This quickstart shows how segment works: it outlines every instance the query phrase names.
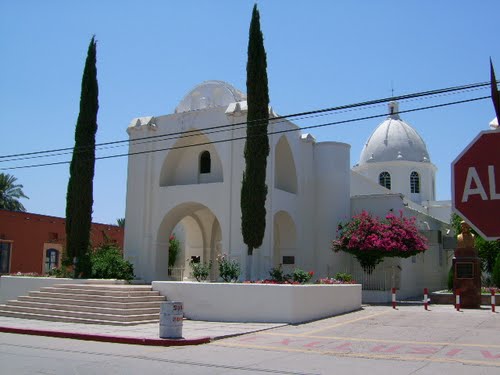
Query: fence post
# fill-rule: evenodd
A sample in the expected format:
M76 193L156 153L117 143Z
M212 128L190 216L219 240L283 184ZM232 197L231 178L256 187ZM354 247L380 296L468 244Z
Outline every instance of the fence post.
M425 310L428 310L428 288L424 288L424 306Z
M392 291L392 308L395 309L396 309L396 288L392 288L391 293Z

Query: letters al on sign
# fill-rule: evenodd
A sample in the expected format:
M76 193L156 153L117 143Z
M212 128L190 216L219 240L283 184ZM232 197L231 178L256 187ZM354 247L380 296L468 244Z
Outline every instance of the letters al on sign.
M462 152L452 163L452 200L453 210L461 216L483 237L488 240L500 238L500 182L500 130L482 131Z

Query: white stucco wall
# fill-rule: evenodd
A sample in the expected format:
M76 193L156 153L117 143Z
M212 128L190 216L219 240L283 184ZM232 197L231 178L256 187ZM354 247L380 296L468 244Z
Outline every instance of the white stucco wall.
M378 184L380 173L385 171L390 173L391 178L391 192L403 194L411 200L417 203L427 200L435 200L435 178L436 168L432 163L426 162L415 162L403 161L374 162L358 165L353 168L354 171L367 177ZM420 175L420 194L412 194L410 190L410 174L414 171Z
M152 288L167 296L169 300L183 302L184 308L184 314L188 319L229 322L268 322L299 323L323 318L356 310L361 308L361 286L357 284L331 285L279 285L257 284L206 283L188 282L152 282Z

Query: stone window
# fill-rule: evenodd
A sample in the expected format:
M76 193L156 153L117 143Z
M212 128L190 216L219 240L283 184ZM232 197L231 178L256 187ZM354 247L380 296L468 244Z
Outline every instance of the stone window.
M379 184L384 187L390 190L391 188L391 177L389 173L390 172L385 171L379 174Z

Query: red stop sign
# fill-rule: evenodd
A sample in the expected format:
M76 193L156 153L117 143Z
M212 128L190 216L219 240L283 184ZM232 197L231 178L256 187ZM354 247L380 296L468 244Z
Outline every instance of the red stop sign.
M452 163L452 200L453 210L460 215L482 236L488 240L500 239L500 130L481 131L475 138Z

